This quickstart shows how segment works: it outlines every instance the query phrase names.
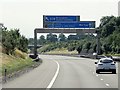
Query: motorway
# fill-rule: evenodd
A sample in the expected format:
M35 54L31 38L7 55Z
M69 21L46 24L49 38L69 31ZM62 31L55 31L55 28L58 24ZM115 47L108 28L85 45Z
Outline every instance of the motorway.
M17 78L4 84L3 83L3 88L118 88L118 63L116 63L117 65L117 74L106 73L96 74L95 71L95 63L94 65L95 60L90 59L86 58L74 57L65 56L49 55L41 55L39 56L43 59L43 63L40 66L29 72L24 74Z

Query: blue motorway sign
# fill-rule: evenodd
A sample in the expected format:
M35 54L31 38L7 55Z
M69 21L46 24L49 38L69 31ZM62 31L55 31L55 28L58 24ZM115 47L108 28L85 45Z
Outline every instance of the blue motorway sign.
M44 22L51 21L80 21L80 16L71 16L73 15L67 16L68 15L64 16L66 15L62 16L58 15L59 16L55 15L43 15L43 20Z
M77 22L46 22L43 27L46 28L95 28L95 21L81 21Z

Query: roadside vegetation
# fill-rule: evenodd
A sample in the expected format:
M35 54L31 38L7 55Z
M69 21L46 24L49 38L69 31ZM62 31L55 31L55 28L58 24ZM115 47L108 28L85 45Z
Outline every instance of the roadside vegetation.
M101 53L109 54L114 55L120 55L120 17L109 16L105 16L107 17L103 17L101 20L101 23L99 27L101 35Z
M43 45L43 47L38 50L40 52L38 53L43 53L48 52L48 53L52 52L50 53L56 52L57 49L58 51L62 48L64 48L71 52L72 51L77 51L78 54L83 53L81 52L87 53L91 53L96 52L97 45L96 44L96 36L91 34L83 34L69 35L67 38L64 34L60 33L58 37L56 34L49 33L45 39L45 36L41 35L37 42L39 45ZM115 55L120 56L120 17L108 16L106 16L101 18L99 27L95 28L100 32L100 44L101 42L100 54L104 54ZM32 38L30 38L28 42L30 43L28 44L33 44L34 39Z
M35 63L31 60L33 59L31 59L27 56L28 55L18 50L15 50L16 55L9 55L2 53L2 64L0 66L2 65L2 70L0 71L2 74L3 77L5 74L5 68L7 71L7 75L11 75L18 71L23 70L21 69L32 67L32 65Z
M59 48L61 49L58 48L44 53L43 54L58 55L77 55L79 53L75 50L73 51L69 51L65 48Z
M8 30L2 29L2 48L3 46L2 52L8 55L11 55L9 54L13 55L16 48L22 51L23 52L27 52L28 42L27 38L26 38L22 35L19 33L19 29L14 29Z
M26 68L30 68L37 64L36 62L32 62L34 61L30 58L29 57L27 53L28 49L28 39L24 36L20 34L19 29L13 29L9 30L5 29L0 29L0 33L1 31L0 36L1 37L0 40L1 38L0 43L0 61L1 59L0 66L0 76L4 76L5 74L5 68L7 71L7 75L15 75L13 74L19 71L21 71Z

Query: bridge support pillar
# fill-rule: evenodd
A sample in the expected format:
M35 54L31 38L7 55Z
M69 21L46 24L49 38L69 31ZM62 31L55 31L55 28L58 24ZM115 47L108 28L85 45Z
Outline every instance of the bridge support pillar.
M37 33L35 29L34 32L34 55L37 56Z

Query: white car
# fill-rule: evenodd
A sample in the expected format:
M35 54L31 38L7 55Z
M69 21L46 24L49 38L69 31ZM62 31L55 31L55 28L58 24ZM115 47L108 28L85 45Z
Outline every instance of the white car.
M110 58L103 58L101 59L96 62L95 61L96 67L96 73L105 72L111 72L115 74L116 74L116 62L115 62Z

